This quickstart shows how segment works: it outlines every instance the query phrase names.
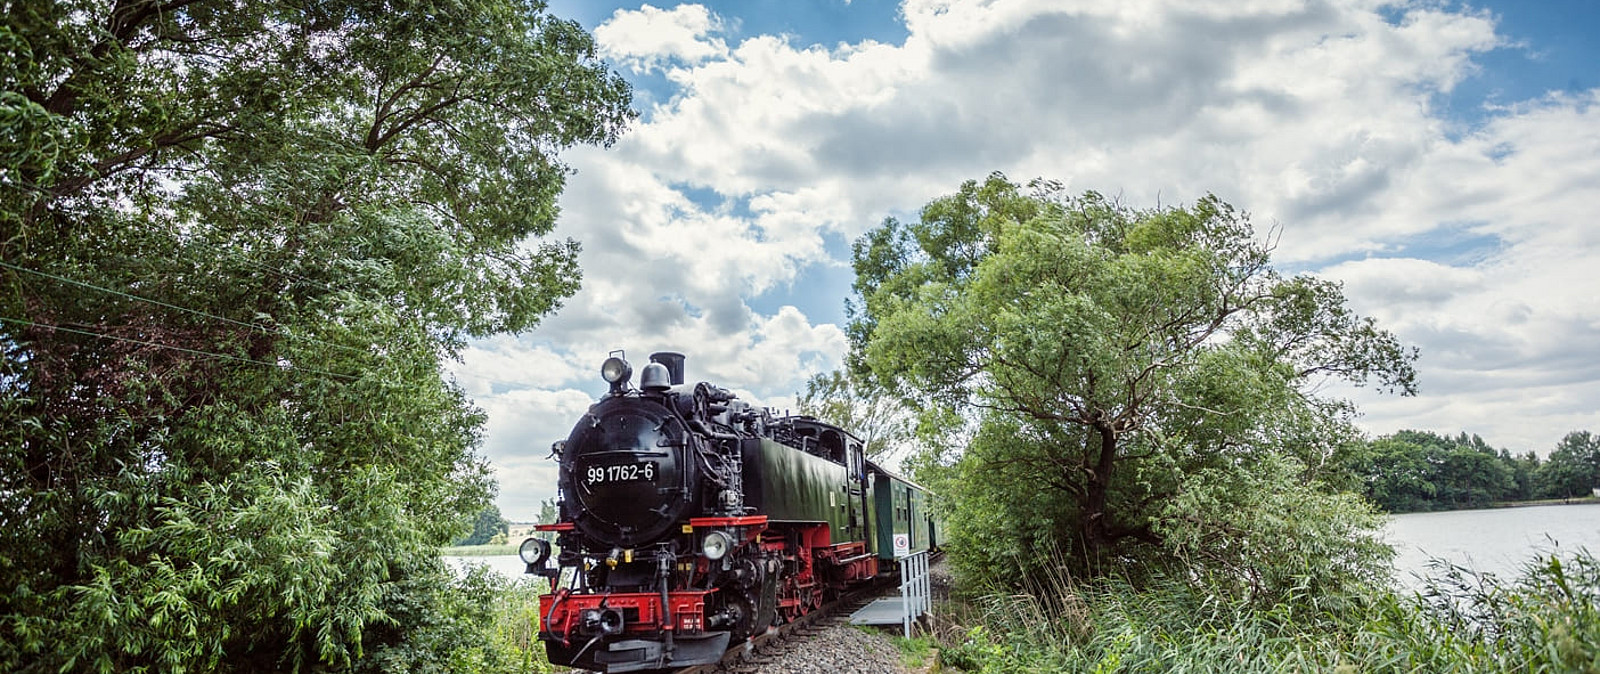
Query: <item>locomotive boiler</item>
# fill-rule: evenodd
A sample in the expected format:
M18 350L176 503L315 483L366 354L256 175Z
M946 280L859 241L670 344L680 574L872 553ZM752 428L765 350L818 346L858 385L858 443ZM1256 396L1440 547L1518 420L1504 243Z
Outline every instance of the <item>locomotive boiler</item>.
M530 538L519 549L528 572L550 578L552 591L540 598L540 634L552 663L611 672L658 670L715 662L734 644L818 608L849 587L894 570L894 556L934 546L936 531L928 515L925 491L864 458L862 443L842 428L805 416L776 417L709 383L685 384L685 356L671 352L653 353L633 388L631 366L618 351L600 367L610 390L579 419L567 439L552 446L559 465L559 521L538 527L556 539Z

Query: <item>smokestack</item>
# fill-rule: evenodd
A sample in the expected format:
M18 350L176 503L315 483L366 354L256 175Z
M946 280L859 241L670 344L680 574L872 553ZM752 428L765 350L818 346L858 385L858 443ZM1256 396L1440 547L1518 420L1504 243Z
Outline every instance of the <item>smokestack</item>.
M666 351L652 353L649 357L650 361L663 364L669 371L671 385L681 385L685 383L685 363L686 357L681 353Z

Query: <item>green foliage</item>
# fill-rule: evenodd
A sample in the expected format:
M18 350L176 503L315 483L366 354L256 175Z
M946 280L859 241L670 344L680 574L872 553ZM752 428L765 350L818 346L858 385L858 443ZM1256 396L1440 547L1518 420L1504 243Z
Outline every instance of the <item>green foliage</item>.
M1211 468L1186 476L1179 492L1155 518L1166 547L1181 557L1188 572L1204 578L1215 593L1252 599L1263 604L1318 605L1345 596L1357 588L1381 585L1388 580L1392 551L1380 534L1385 519L1361 497L1347 493L1332 493L1298 480L1299 468L1290 458L1266 456L1256 463L1230 470Z
M1334 458L1357 438L1348 404L1316 397L1316 385L1328 376L1409 393L1414 390L1413 351L1347 308L1338 286L1312 277L1283 277L1270 267L1270 248L1254 239L1247 217L1211 196L1186 207L1136 211L1093 193L1066 198L1053 183L1034 182L1029 192L997 175L928 204L915 224L889 220L857 242L854 251L859 302L851 305L854 364L922 409L925 419L951 421L965 441L959 459L924 434L937 455L910 463L943 483L957 564L971 579L1007 582L1056 557L1072 560L1074 573L1149 574L1180 559L1233 575L1260 601L1285 595L1319 575L1333 586L1372 577L1382 548L1370 539L1374 514L1322 482L1343 477ZM1319 537L1294 554L1272 554L1267 542L1284 535Z
M1531 498L1528 466L1504 451L1488 446L1481 438L1463 433L1454 439L1429 432L1407 430L1377 439L1343 457L1344 469L1353 474L1361 490L1373 503L1390 512L1404 512L1485 507L1494 502ZM1519 483L1519 470L1523 476Z
M1590 495L1593 487L1600 487L1600 438L1587 431L1575 431L1567 434L1552 452L1537 477L1542 495L1551 498L1565 498Z
M931 638L926 636L916 636L909 639L901 636L891 636L891 641L901 653L901 662L908 670L919 671L929 668L930 661L935 655L936 642ZM874 633L882 633L876 628L872 628Z
M1423 592L1405 597L1381 587L1346 590L1314 611L1290 604L1269 605L1217 596L1186 580L1162 576L1136 586L1112 577L1079 584L1062 580L1024 594L993 595L978 599L979 617L958 641L942 645L941 662L969 672L1073 671L1078 672L1373 672L1600 672L1600 564L1586 552L1570 557L1554 554L1529 564L1521 577L1508 581L1447 567Z
M498 536L500 540L494 544L501 545L505 544L505 539L509 532L509 522L505 520L497 506L491 505L479 513L474 521L471 534L454 542L454 546L473 546L490 544L492 539Z
M538 516L537 523L542 524L550 524L556 522L559 515L556 498L552 498L541 501L540 508L540 512Z
M540 241L553 227L565 170L555 153L574 144L610 142L630 117L627 86L597 62L590 38L575 24L544 15L542 4L489 0L422 2L253 3L44 0L10 4L0 34L0 460L0 670L21 672L360 669L385 652L415 670L451 670L477 616L435 557L487 503L494 487L483 459L474 452L484 420L440 368L468 337L529 328L576 289L575 241Z
M396 622L373 630L379 639L391 636L400 637L376 647L352 669L363 672L408 672L450 674L527 674L553 671L537 638L538 596L544 589L540 582L526 579L510 580L482 565L472 565L461 579L429 575L424 581L411 584L390 611Z
M1600 441L1586 431L1570 432L1543 462L1532 450L1515 456L1509 450L1492 448L1478 436L1464 433L1451 437L1424 431L1406 430L1368 442L1354 443L1337 457L1337 473L1342 473L1351 487L1388 512L1408 512L1486 507L1496 502L1533 500L1539 498L1565 499L1590 496L1592 487L1600 485Z

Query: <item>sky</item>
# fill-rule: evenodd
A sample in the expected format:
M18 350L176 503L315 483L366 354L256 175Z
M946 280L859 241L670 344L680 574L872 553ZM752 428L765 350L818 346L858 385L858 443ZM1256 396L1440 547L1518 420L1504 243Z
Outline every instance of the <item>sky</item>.
M600 56L633 85L639 118L613 147L572 149L561 156L571 170L555 235L582 243L583 289L533 331L471 344L453 370L457 381L489 417L482 450L496 470L504 516L529 521L557 488L549 449L604 390L598 367L609 351L622 348L637 370L656 349L684 351L690 381L712 381L754 403L789 409L808 376L842 365L850 242L888 217L911 219L931 200L997 170L1018 183L1041 176L1143 207L1188 203L1211 192L1248 213L1261 235L1277 235L1276 267L1342 282L1351 306L1419 349L1420 395L1403 397L1338 386L1322 391L1354 400L1370 435L1413 429L1478 434L1495 447L1546 454L1569 430L1600 430L1599 230L1589 215L1600 198L1600 7L1594 0L1486 3L1355 0L983 0L763 0L670 4L552 0L550 13L577 21L595 35Z

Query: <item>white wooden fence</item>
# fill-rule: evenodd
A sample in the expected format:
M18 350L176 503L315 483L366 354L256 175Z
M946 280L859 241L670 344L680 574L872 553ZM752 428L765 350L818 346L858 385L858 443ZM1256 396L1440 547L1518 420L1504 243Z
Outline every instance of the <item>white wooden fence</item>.
M929 552L925 550L898 559L900 570L901 615L905 638L910 639L912 626L921 615L931 613L931 593L929 573Z

